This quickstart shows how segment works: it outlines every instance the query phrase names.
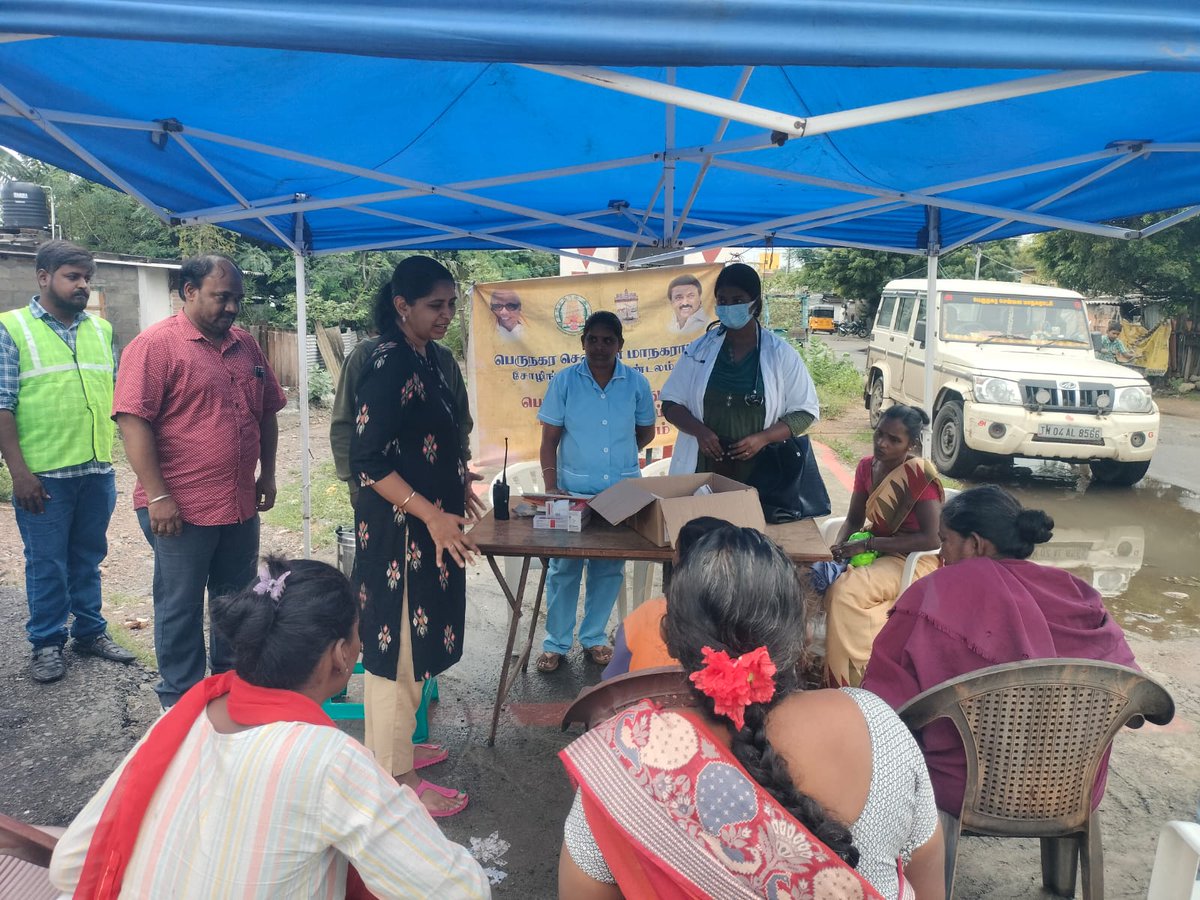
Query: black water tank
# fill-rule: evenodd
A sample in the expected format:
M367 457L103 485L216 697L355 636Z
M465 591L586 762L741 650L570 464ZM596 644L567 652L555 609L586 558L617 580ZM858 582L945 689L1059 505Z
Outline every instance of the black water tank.
M0 186L0 221L6 229L49 229L50 223L49 209L46 191L39 185L23 182L9 181Z

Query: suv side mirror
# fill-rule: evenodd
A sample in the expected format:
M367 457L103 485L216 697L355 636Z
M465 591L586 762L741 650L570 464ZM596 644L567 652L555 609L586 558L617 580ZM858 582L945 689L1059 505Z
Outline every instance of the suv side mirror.
M922 321L918 321L915 326L914 329L913 339L924 347L926 340L926 323Z

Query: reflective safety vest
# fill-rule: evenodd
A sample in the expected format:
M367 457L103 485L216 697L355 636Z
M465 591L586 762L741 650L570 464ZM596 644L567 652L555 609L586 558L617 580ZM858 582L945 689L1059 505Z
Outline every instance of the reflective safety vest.
M0 314L0 324L9 332L19 351L19 390L15 416L21 452L30 470L35 473L52 471L93 461L111 462L115 425L112 419L115 362L113 357L111 323L89 314L77 325L76 348L74 354L61 336L27 307Z

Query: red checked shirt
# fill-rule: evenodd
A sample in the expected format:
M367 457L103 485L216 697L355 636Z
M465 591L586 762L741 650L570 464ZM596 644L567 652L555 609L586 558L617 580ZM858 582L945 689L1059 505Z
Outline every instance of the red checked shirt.
M224 525L248 520L256 514L255 474L260 454L260 423L286 406L286 398L254 337L240 328L231 328L218 350L181 312L146 329L125 348L115 390L114 414L128 413L149 421L154 431L161 474L186 523L203 526ZM148 498L139 480L134 493L134 508L146 507Z

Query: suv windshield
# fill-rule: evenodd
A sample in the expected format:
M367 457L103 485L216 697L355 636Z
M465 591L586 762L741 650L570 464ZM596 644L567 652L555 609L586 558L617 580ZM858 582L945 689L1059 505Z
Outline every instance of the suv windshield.
M1091 346L1082 300L1071 298L1049 298L983 293L960 293L946 292L942 298L942 336L945 341L1032 346L1056 345L1066 347L1076 344Z

